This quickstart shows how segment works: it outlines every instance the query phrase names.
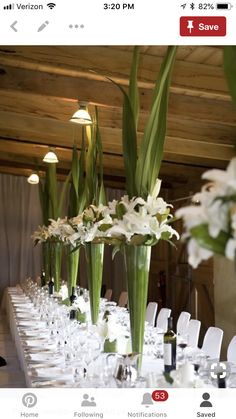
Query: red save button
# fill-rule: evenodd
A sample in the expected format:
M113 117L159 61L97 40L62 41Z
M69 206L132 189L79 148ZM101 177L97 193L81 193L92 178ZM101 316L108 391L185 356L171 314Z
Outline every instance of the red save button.
M183 36L226 36L226 17L207 17L185 16L180 18L180 35Z

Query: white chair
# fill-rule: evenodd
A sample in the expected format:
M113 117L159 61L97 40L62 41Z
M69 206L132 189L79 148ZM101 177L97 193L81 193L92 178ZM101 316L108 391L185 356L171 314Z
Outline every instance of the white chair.
M223 336L223 332L220 328L214 327L209 327L206 333L204 338L203 343L201 350L209 357L212 359L219 359L220 357L221 348Z
M147 307L146 310L146 315L145 319L151 326L155 326L155 322L156 316L158 305L156 302L149 302Z
M171 313L171 309L166 308L162 308L159 313L157 317L157 321L156 325L157 329L159 329L163 331L165 333L167 331L168 321L169 316L170 318Z
M128 302L128 292L124 291L122 291L119 298L118 302L118 306L122 307L126 307Z
M236 364L236 336L234 336L230 342L228 346L227 353L227 361L232 362L230 363Z
M182 311L179 316L177 322L176 328L177 332L177 334L181 336L182 335L186 334L189 323L189 322L191 315L190 313L183 311Z
M112 296L113 290L111 289L107 289L105 294L104 297L106 299L108 300L106 301L110 301Z
M188 346L193 348L197 348L198 346L199 335L201 326L201 322L199 320L191 319L189 322L188 327L186 333L188 336Z

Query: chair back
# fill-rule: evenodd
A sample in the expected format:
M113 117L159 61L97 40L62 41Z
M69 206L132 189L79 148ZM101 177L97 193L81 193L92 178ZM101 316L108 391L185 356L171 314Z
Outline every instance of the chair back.
M230 342L228 346L227 353L227 361L232 362L230 363L236 364L236 336L234 336Z
M182 335L186 334L189 323L189 322L191 315L191 314L185 311L182 311L179 316L178 320L177 321L177 327L176 325L177 334L181 336Z
M223 336L223 330L219 328L215 327L209 327L206 333L204 338L202 347L202 351L204 351L206 355L212 359L219 359L220 357L221 348Z
M201 325L201 323L199 320L191 319L189 322L186 334L188 335L188 346L193 348L197 348L198 346L199 337Z
M145 320L150 324L148 325L155 326L156 315L157 313L158 304L155 302L149 302L147 307L146 310L146 316Z
M118 302L118 306L122 307L126 307L128 302L128 292L124 291L122 291L119 298Z
M168 324L168 317L170 317L171 313L171 309L166 308L162 308L159 312L158 316L157 317L157 321L156 325L157 329L161 330L164 334L167 330Z
M104 297L106 299L108 300L106 301L110 301L112 296L113 290L111 289L107 289L105 294Z

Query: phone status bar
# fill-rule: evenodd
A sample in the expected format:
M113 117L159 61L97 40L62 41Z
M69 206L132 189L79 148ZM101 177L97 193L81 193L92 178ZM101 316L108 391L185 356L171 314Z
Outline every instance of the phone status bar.
M87 0L83 3L76 0L68 0L64 2L40 2L36 3L24 2L7 2L2 4L2 12L0 16L0 32L2 44L18 44L27 45L29 41L33 45L47 44L56 45L116 45L123 44L164 45L173 44L186 45L190 44L223 45L235 43L236 38L235 29L236 8L232 2L188 2L168 0L160 4L155 0L141 0L108 2L100 0Z

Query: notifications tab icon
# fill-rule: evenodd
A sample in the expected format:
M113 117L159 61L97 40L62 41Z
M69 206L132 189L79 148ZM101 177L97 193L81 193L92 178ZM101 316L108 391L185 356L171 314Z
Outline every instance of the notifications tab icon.
M191 36L198 36L196 37L205 36L209 37L216 36L221 36L221 37L226 35L226 17L220 16L212 17L214 16L201 16L203 17L195 16L185 16L180 18L180 36L190 37Z

